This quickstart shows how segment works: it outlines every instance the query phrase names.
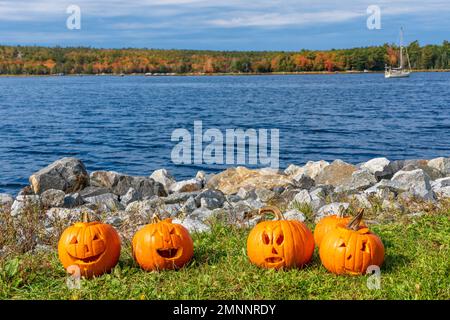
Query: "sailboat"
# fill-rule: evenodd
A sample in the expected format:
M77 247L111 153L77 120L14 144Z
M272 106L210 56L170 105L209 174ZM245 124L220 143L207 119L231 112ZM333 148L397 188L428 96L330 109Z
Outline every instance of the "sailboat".
M411 73L411 67L408 53L406 47L403 47L403 30L401 27L400 34L400 51L399 66L395 68L389 67L386 64L385 69L385 78L400 78L409 77ZM408 68L405 68L404 63L404 56L403 52L405 51L408 65Z

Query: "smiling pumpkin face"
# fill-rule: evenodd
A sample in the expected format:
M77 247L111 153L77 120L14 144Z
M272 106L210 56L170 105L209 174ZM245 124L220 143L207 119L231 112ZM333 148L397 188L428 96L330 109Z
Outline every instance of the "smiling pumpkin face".
M147 225L137 232L133 238L133 255L137 263L145 270L150 271L154 270L175 269L180 268L190 261L193 255L193 242L188 230L181 225L172 223L171 219L166 219L162 221L158 220L153 223Z
M112 226L98 222L89 222L79 222L68 228L62 234L58 244L58 252L60 260L66 269L70 266L75 265L79 267L82 276L88 277L97 276L110 271L117 263L119 258L121 249L120 238L116 230Z
M253 228L248 237L247 242L247 253L250 260L254 264L264 268L272 268L276 269L285 268L300 267L309 262L312 256L314 248L314 242L312 233L302 222L294 220L283 220L281 213L276 208L268 207L262 209L261 213L268 211L279 215L280 220L274 221L265 221L258 224Z

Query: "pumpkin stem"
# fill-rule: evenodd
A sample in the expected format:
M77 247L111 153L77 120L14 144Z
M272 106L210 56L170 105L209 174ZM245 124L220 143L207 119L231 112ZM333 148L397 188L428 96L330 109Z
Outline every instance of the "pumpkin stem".
M162 221L162 220L159 214L158 213L154 213L152 219L151 218L151 223L158 223Z
M88 212L84 212L86 211L82 212L82 222L85 223L89 223L89 216Z
M353 230L357 231L360 224L363 217L364 212L364 208L359 208L358 211L357 215L348 223L347 228Z
M266 206L259 209L259 214L262 215L267 214L265 213L270 213L274 214L277 218L279 220L283 220L285 219L283 215L279 209L280 208L278 208L274 206Z

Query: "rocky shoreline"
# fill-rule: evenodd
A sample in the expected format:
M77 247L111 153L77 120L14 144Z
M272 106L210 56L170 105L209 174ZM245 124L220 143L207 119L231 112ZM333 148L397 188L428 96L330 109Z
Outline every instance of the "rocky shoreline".
M385 158L377 158L355 165L338 160L331 162L323 161L311 161L302 166L291 165L283 171L268 168L251 170L244 167L230 168L217 174L206 174L200 170L193 179L178 181L165 169L156 170L150 176L132 176L112 171L96 171L88 173L81 160L74 158L62 158L30 176L30 186L22 189L16 197L6 194L0 194L0 228L13 227L20 231L15 231L15 242L26 241L29 249L51 245L67 225L79 220L81 212L86 211L94 218L115 225L124 240L129 240L134 232L149 221L155 212L162 218L170 217L192 231L202 232L210 230L212 222L216 221L241 227L250 227L267 217L258 216L258 209L266 205L276 205L284 211L286 218L314 222L329 214L335 214L341 206L351 211L358 207L369 208L369 223L381 223L386 220L391 221L402 216L417 216L434 207L438 207L450 198L450 158L441 157L429 160L401 160L391 161ZM7 239L0 240L0 252L7 252ZM20 232L27 223L42 226Z

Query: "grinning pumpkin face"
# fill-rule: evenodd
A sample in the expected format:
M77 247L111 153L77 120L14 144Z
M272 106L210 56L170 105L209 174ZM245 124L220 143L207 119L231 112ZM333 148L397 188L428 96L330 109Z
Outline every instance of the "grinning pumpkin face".
M153 270L174 269L179 268L186 264L193 256L193 242L188 231L181 225L177 224L173 224L171 219L166 219L162 221L158 220L153 223L147 225L137 232L133 238L133 255L137 263L145 270Z
M325 268L331 272L337 274L344 274L355 275L365 273L367 269L370 265L374 265L381 266L384 260L384 247L380 238L374 234L365 226L359 224L358 220L352 228L344 224L339 224L332 230L324 236L320 245L319 252L320 258Z
M81 275L88 277L97 276L109 271L117 264L120 254L120 238L117 232L112 226L98 222L78 222L64 231L58 243L58 252L60 260L66 269L70 266L75 265L80 268Z
M248 237L247 242L247 251L250 261L256 265L265 268L272 268L276 269L285 268L300 267L309 262L312 256L314 248L314 242L312 233L302 222L294 220L278 220L276 221L265 221L258 224L253 228ZM284 219L278 209L271 207L266 207L259 212L269 211L274 212L280 219Z

